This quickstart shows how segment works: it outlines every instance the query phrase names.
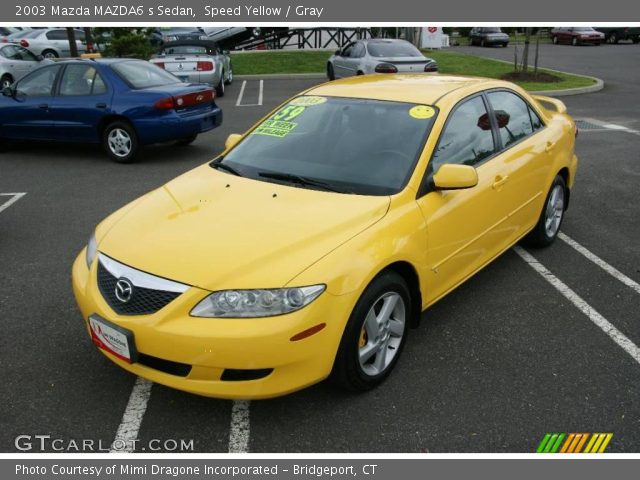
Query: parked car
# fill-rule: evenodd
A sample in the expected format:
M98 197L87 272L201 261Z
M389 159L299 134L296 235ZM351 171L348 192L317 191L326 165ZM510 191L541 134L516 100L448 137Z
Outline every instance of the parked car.
M397 363L410 332L426 309L520 240L539 247L551 245L559 232L576 174L575 125L560 100L532 96L512 83L487 79L424 75L374 75L321 84L289 100L242 135L230 135L221 155L127 205L102 221L72 266L73 288L88 336L111 361L136 375L177 389L214 397L251 399L280 396L330 377L349 390L365 391L384 381Z
M0 27L0 41L4 40L6 38L11 35L21 31L19 28L15 27Z
M181 40L206 40L207 36L201 27L162 27L156 29L151 32L150 39L151 45L155 47L160 47L165 44L163 43Z
M330 57L327 64L327 75L330 80L352 76L374 73L400 73L437 72L437 64L435 60L426 57L412 44L404 40L392 39L372 39L370 40L360 40L350 43Z
M20 45L28 49L36 55L41 55L46 58L50 59L70 56L70 44L66 28L50 28L42 29L32 30L18 41ZM79 54L86 52L85 34L84 30L75 29L75 38Z
M30 141L35 140L102 144L107 154L115 161L124 163L133 161L142 145L171 141L186 145L194 141L199 133L215 128L222 123L222 111L215 105L213 89L202 84L183 83L175 76L145 61L128 59L97 59L93 60L73 60L58 62L37 69L2 91L0 98L0 139L4 144L13 140Z
M288 30L288 27L203 27L203 30L210 40L214 41L223 48L227 49L231 49L240 43L250 40L260 38L276 32L284 32Z
M640 43L640 27L597 27L596 31L599 31L605 35L605 41L616 45L619 41L630 40L635 44Z
M509 43L509 36L498 27L473 27L469 34L469 45L478 45L482 47L499 45L497 46L507 47Z
M595 30L591 27L559 27L551 30L552 44L570 44L574 46L590 44L595 45L599 45L604 41L605 37L603 33Z
M0 44L0 88L4 89L30 72L34 69L42 65L50 62L50 60L45 59L41 56L37 56L28 50L16 44Z
M0 43L19 43L20 39L30 34L34 30L30 29L23 30L18 30L5 36L0 37Z
M168 42L164 44L159 54L154 56L150 61L156 65L172 73L184 82L201 83L206 83L215 87L217 96L224 96L225 85L233 82L233 71L229 55L220 50L216 43L208 40L179 40L181 41Z

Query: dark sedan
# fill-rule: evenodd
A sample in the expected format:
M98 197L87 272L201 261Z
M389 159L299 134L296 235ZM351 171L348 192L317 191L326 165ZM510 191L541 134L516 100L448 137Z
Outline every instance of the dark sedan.
M219 126L222 121L222 110L214 103L215 91L209 85L184 83L173 75L145 61L124 59L62 61L36 69L13 85L4 89L0 98L0 146L5 147L10 141L51 141L101 144L112 159L121 163L132 162L142 145L171 141L186 145L194 141L198 134Z
M499 46L506 47L509 42L509 36L498 27L474 27L469 34L469 41L470 45L478 45L482 47L489 46Z
M569 44L574 46L590 44L595 45L600 45L605 39L605 35L591 27L560 27L552 29L551 34L553 44Z

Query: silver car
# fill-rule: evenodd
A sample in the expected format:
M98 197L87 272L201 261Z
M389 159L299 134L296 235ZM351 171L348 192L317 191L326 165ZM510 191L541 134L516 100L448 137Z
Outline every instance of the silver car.
M19 39L20 45L28 49L36 55L40 55L49 59L70 56L70 44L66 28L50 28L46 29L40 29L34 30ZM78 52L79 54L86 52L85 33L83 30L75 29L75 36Z
M426 57L412 44L404 40L392 39L371 39L369 40L360 40L350 43L330 57L327 64L327 75L330 80L352 76L376 73L404 73L437 72L437 64L434 60Z
M6 43L0 43L0 88L4 89L36 68L46 63L50 63L50 60L45 60L42 56L37 56L28 50L16 44Z
M165 43L159 54L154 56L150 61L178 77L184 82L201 83L206 83L215 87L217 96L224 97L225 84L231 84L233 80L233 71L229 55L219 49L216 43L206 40L180 40Z

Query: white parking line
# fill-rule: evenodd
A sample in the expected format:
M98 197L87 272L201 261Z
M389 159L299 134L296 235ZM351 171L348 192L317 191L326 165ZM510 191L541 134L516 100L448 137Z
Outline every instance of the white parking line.
M248 451L250 432L250 424L249 411L250 401L234 401L232 407L230 427L228 453L247 453Z
M133 388L126 408L111 447L110 453L126 453L133 452L143 418L146 411L153 383L138 376Z
M246 86L247 82L246 80L243 80L239 94L236 103L236 107L242 107L263 106L263 101L264 81L260 79L259 83L258 103L252 104L242 104L242 101Z
M559 238L595 264L600 267L619 281L628 286L640 294L640 284L639 284L593 253L567 235L559 231L558 238Z
M4 211L6 209L21 198L26 195L26 192L23 192L19 193L0 193L0 196L7 196L11 197L10 199L1 204L0 205L0 212Z
M636 362L640 364L640 348L636 345L613 325L563 282L549 271L546 267L539 262L529 253L519 246L515 246L514 251L528 264L567 299L613 340L619 346L629 354Z

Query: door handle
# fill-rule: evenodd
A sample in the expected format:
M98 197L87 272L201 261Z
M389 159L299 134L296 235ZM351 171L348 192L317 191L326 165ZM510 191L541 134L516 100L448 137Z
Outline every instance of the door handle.
M548 153L552 151L555 146L555 142L547 141L545 149L545 153L546 151Z
M40 104L37 106L41 109L47 109L49 108L48 104Z
M509 177L507 176L500 176L500 175L495 178L494 184L493 182L492 187L493 189L497 189L503 186L507 181Z
M105 108L107 107L106 103L100 102L101 103L96 103L95 107L98 108Z

